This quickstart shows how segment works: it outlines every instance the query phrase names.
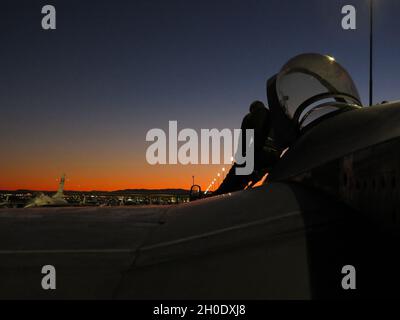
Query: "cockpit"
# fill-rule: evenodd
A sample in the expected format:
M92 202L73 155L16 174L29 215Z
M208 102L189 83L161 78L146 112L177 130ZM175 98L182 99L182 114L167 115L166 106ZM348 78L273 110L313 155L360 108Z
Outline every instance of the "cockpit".
M313 53L311 54L303 54L295 57L288 61L282 68L279 73L269 80L267 90L269 105L277 120L281 122L286 122L287 129L292 131L291 135L297 134L313 124L329 116L354 109L360 108L362 105L358 91L350 75L333 57ZM286 139L289 139L287 132ZM276 114L281 112L281 116Z

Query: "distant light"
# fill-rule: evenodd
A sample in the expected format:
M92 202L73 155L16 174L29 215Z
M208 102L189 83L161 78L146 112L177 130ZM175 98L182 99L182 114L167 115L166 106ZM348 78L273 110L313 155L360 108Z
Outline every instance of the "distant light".
M326 56L330 62L335 62L336 61L334 57L327 55Z
M217 176L220 177L220 173L218 173Z
M225 168L222 168L222 171L225 172Z

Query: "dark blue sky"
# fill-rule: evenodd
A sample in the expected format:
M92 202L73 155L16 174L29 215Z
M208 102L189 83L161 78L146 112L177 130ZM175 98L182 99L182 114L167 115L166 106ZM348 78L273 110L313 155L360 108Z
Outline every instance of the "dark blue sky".
M72 162L78 154L99 155L118 153L124 157L135 157L133 153L141 155L140 161L144 162L146 132L151 128L167 126L169 120L178 120L180 127L205 128L237 128L251 100L266 100L265 81L279 69L292 56L305 52L316 52L333 55L352 75L366 104L368 95L368 13L367 0L302 0L241 0L219 1L193 0L93 1L71 0L22 1L14 0L1 2L0 24L1 40L0 149L10 150L1 162L11 169L11 162L25 154L30 154L33 162L38 165L51 152L54 162L64 161L66 148ZM399 99L400 79L400 18L400 0L376 0L376 22L375 101ZM46 4L55 5L57 12L57 31L45 31L41 29L41 7ZM357 31L344 31L341 27L341 7L352 3L357 9Z

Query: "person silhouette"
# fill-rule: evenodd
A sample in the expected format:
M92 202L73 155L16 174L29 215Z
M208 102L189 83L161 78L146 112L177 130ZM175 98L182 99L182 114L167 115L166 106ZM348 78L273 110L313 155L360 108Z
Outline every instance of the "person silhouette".
M219 187L213 194L216 195L228 193L241 190L245 188L250 184L254 185L269 171L279 158L280 153L273 146L271 135L271 119L270 110L260 101L254 101L250 106L249 110L250 112L244 117L241 125L242 135L242 142L241 151L243 156L246 156L246 129L254 129L254 171L249 175L236 175L236 168L243 166L245 166L245 164L240 165L235 162L224 180Z

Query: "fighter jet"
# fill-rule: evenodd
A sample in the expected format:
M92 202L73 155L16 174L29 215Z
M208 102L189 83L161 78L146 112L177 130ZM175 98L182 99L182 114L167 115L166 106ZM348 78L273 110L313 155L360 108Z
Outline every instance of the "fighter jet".
M271 171L263 186L174 206L83 208L38 208L35 212L24 209L0 209L0 298L62 298L169 299L296 299L393 297L400 284L398 259L400 199L400 102L363 107L356 87L347 71L331 57L315 54L303 54L292 59L268 81L267 93L273 119L274 138L277 145L288 150ZM53 265L57 271L57 290L43 290L41 269L44 265Z
M46 195L43 193L40 194L29 202L25 207L26 208L36 207L61 206L67 206L68 202L64 199L64 193L65 175L64 173L61 177L58 190L56 194L55 194L51 197Z

